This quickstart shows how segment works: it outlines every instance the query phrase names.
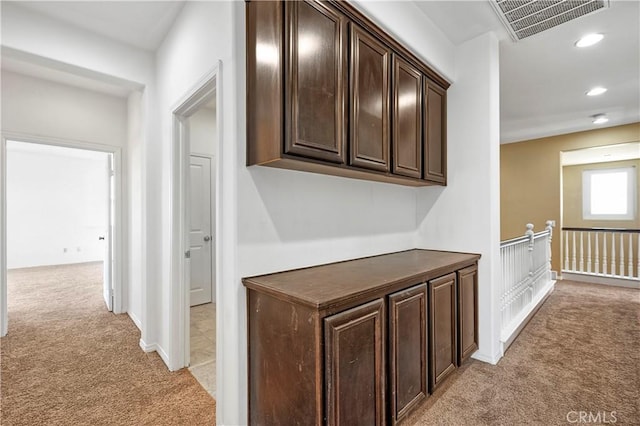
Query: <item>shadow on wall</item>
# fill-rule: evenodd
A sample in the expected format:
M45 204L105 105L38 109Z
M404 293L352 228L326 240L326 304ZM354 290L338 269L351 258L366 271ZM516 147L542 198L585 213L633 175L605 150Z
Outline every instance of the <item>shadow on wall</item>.
M257 243L272 239L274 232L280 241L305 241L343 238L353 236L367 236L391 234L410 233L416 231L416 189L398 185L358 180L303 172L256 166L247 168L255 194L250 194L251 206L244 206L254 209L252 214L256 220L250 222L256 229L242 231L243 243Z
M424 188L418 188L417 199L416 216L417 226L420 226L436 203L438 199L442 194L446 188L442 186L432 186Z

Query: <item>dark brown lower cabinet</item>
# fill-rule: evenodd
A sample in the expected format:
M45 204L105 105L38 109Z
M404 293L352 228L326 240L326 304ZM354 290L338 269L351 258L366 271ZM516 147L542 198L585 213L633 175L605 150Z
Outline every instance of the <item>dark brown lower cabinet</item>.
M477 311L478 301L477 266L474 265L458 271L458 328L459 332L458 339L458 365L460 365L474 353L478 348L478 326Z
M329 317L325 319L325 357L327 400L327 411L326 415L327 425L384 425L385 421L384 342L384 299L378 299L363 305Z
M427 284L421 284L406 290L389 295L389 326L390 392L391 420L394 425L402 420L414 407L428 396L427 382Z
M475 318L477 307L477 254L422 250L410 250L401 252L242 279L247 290L249 425L384 425L401 423L456 367L457 362L469 356L477 345ZM461 335L463 352L457 353L457 335ZM457 279L461 286L457 292Z
M456 274L452 273L437 279L429 281L430 302L429 307L430 316L429 320L430 362L431 371L430 378L430 389L432 393L442 381L457 368L457 352L456 348L457 338L456 330L457 326L456 305Z

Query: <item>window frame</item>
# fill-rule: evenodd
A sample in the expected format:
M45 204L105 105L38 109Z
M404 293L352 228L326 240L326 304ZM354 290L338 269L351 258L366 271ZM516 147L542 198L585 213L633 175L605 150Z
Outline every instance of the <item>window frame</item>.
M636 216L637 196L637 189L636 166L628 166L626 167L605 168L597 169L588 169L582 171L582 216L583 220L595 220L620 221L635 220ZM593 214L591 211L591 178L593 175L614 173L619 173L622 172L626 173L627 179L627 214Z

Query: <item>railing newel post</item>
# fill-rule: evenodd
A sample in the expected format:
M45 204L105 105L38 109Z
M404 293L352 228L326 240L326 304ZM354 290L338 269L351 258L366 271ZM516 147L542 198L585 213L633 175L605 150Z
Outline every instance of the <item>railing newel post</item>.
M529 268L528 275L533 277L533 272L534 264L533 260L534 240L534 232L533 230L534 226L531 222L525 225L527 229L525 233L529 240L528 250L529 252Z

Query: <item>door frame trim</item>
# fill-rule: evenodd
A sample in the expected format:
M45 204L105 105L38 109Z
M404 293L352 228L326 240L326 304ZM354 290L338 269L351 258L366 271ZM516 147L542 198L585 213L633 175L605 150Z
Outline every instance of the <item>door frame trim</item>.
M170 370L174 371L189 365L190 350L189 263L185 256L189 241L189 224L187 196L188 192L190 148L189 143L189 132L187 119L214 96L216 100L216 127L218 146L213 155L212 165L215 169L215 198L212 202L215 221L212 226L215 231L214 247L215 253L213 260L215 266L216 300L219 300L219 286L221 274L219 229L220 223L220 186L221 174L219 146L222 140L221 87L221 64L219 60L215 67L208 72L176 102L172 110L172 136L171 163L172 169L171 192L172 208L171 231L171 296L169 302L170 335L169 342L168 365ZM220 314L218 309L216 315Z
M6 168L7 164L6 143L10 140L14 141L79 149L108 153L113 154L115 196L114 203L114 209L115 215L113 219L114 227L113 233L114 269L112 277L113 297L113 314L124 313L123 298L125 287L123 280L123 194L123 171L122 148L98 143L69 139L63 139L12 132L2 132L0 139L0 194L0 278L0 337L6 336L8 329L7 282L7 252L6 237L7 233Z

